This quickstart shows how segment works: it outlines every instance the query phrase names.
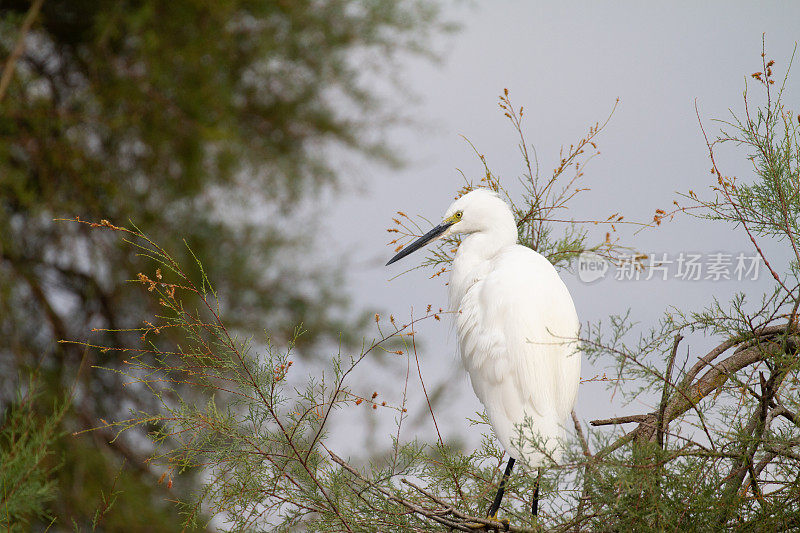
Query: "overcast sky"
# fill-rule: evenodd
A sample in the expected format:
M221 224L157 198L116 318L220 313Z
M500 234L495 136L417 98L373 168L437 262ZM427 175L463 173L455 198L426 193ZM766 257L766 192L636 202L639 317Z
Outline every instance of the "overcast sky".
M728 109L740 111L747 74L760 70L761 34L766 31L767 56L776 60L775 72L782 76L799 37L800 2L544 2L502 1L454 7L449 14L464 25L458 33L441 37L431 48L441 51L442 63L407 60L400 77L421 97L413 113L423 126L396 132L393 137L408 165L398 172L379 167L358 169L359 188L344 193L329 206L324 238L332 257L347 256L348 289L358 307L376 308L406 321L412 309L422 312L427 304L445 308L447 299L444 281L419 270L389 281L403 266L383 267L392 252L385 230L398 209L438 221L463 180L457 169L477 179L482 168L461 135L466 136L487 158L489 166L512 188L522 170L515 134L497 107L497 96L507 87L516 105L524 105L527 140L535 146L544 174L557 164L559 147L577 141L595 121L603 121L619 97L618 109L597 142L602 153L587 168L585 184L593 188L573 204L572 218L604 218L617 211L634 220L651 220L655 208L668 208L679 192L705 192L712 183L706 149L695 113L695 101L709 131L716 131L712 118L729 118ZM611 270L605 280L583 284L573 272L563 274L584 324L630 309L642 326L655 323L669 305L685 310L700 309L714 296L725 302L737 290L759 295L770 285L762 271L760 281L616 281ZM449 383L439 414L445 437L463 439L469 447L477 444L477 432L463 419L481 408L458 361L456 340L449 323L431 321L418 327L419 353L429 391L441 380ZM683 217L659 228L625 236L626 242L650 253L751 253L747 238L728 227ZM618 404L600 384L582 385L576 409L582 420L641 412L651 406ZM398 361L388 366L367 366L355 388L380 388L389 400L398 401L406 364ZM749 180L748 165L742 154L730 149L720 163L724 172ZM800 82L797 64L786 92L786 102L797 111ZM690 337L683 346L695 352L704 349L714 340ZM584 364L584 379L604 370ZM369 415L391 421L392 415L376 413Z

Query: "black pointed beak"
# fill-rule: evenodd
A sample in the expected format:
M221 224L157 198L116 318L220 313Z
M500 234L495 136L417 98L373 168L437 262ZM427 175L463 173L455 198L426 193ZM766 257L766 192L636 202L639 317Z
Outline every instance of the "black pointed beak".
M445 222L438 225L409 245L404 248L387 262L386 266L390 265L406 256L423 247L427 244L435 240L443 234L454 222Z

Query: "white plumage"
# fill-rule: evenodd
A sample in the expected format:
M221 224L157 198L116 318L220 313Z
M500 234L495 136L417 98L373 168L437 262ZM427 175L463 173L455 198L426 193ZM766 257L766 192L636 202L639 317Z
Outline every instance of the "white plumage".
M466 234L458 249L453 263L450 284L451 309L457 311L456 322L461 356L475 392L485 407L494 432L510 456L522 460L530 467L540 466L546 460L542 453L535 450L530 438L520 439L520 428L530 416L529 423L554 460L559 461L559 441L563 435L563 426L574 405L579 384L581 359L576 346L579 322L571 296L551 263L538 253L517 243L517 229L511 210L495 193L479 188L456 200L446 212L445 219L460 211L461 220L449 227L448 232ZM520 440L528 443L519 450Z
M436 239L451 234L464 234L453 262L449 289L452 310L457 311L456 322L461 356L476 394L485 407L494 432L511 457L523 460L530 468L541 466L547 459L529 443L520 450L519 427L525 426L527 417L536 435L554 461L559 461L559 444L565 422L574 405L579 382L581 358L577 348L579 322L571 296L551 263L538 253L517 243L517 228L511 209L494 192L479 188L454 201L446 212L442 223L396 255L389 264Z

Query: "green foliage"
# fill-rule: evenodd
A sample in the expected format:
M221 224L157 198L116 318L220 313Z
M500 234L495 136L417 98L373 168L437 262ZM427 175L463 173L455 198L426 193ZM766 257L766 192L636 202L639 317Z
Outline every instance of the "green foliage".
M404 504L394 500L376 501L364 498L363 488L382 494L402 494L405 502L420 495L412 480L427 478L438 495L456 498L477 514L485 502L496 465L502 461L503 452L488 438L483 448L467 457L442 443L430 447L414 440L407 441L401 431L408 415L405 401L397 407L358 394L346 383L355 368L378 349L409 358L413 352L412 323L404 325L390 320L390 332L353 353L343 353L333 358L326 372L302 385L289 376L295 359L293 340L281 349L268 338L264 352L255 354L249 338L237 338L221 320L219 298L199 264L195 274L188 274L164 249L136 230L109 228L130 235L126 240L156 263L154 274L140 274L139 281L162 307L158 321L138 330L148 346L137 350L124 348L126 365L121 371L131 384L144 386L158 402L158 411L133 410L128 418L102 427L121 433L137 426L146 428L155 447L149 463L166 467L160 483L172 483L182 472L202 468L208 480L203 489L182 501L181 508L187 527L206 527L205 510L222 520L226 527L238 531L269 530L392 529L399 527L427 527L425 518L400 512ZM372 464L370 475L380 481L352 479L354 469L327 447L326 424L337 411L361 405L397 413L397 432L388 455ZM157 338L173 330L181 331L181 342L169 350L159 349ZM185 301L200 300L200 308L187 308ZM414 322L435 318L430 312ZM298 329L292 338L303 335ZM405 349L394 350L397 343Z
M52 406L52 413L44 417L36 412L37 384L33 378L27 382L26 393L18 397L16 402L8 407L0 420L0 502L0 526L9 531L26 531L30 526L31 519L48 519L47 504L58 496L52 474L57 467L57 458L53 457L53 448L56 440L61 436L60 423L69 403L64 401Z
M744 228L750 236L770 237L781 241L788 240L797 262L797 247L794 241L798 233L800 216L799 206L796 200L800 191L800 120L794 111L786 107L783 100L789 69L775 95L775 80L772 70L775 61L767 61L762 54L763 70L750 75L764 88L766 104L753 109L746 89L744 97L744 116L734 115L730 121L722 121L723 128L720 137L708 144L712 156L713 170L719 184L713 188L717 193L716 202L700 202L704 208L699 215L712 219L723 220ZM746 150L757 178L753 183L739 182L733 177L726 176L713 160L714 146L724 143L734 143Z
M597 426L639 423L635 429L623 434L592 435L600 449L586 467L584 487L596 508L594 517L585 519L594 527L639 531L671 530L684 531L732 530L741 531L796 530L800 525L800 487L797 472L800 467L800 403L797 396L800 374L798 314L797 239L796 213L800 207L797 152L800 146L796 113L785 105L783 88L773 94L773 63L763 56L763 70L752 75L764 89L764 104L754 109L745 91L744 112L725 122L719 137L707 143L716 183L711 188L715 198L703 201L693 190L684 196L690 203L676 209L702 218L730 223L744 231L774 282L774 288L759 298L739 293L727 304L714 299L704 310L688 313L670 312L659 325L632 342L625 342L633 327L628 317L613 317L608 327L593 327L585 344L587 355L599 362L611 356L617 377L609 382L631 402L656 404L658 409L646 414L592 422ZM744 148L753 164L753 177L746 181L723 173L715 149L721 143L733 143ZM704 356L678 356L679 342L701 335L723 337L720 344ZM763 251L774 241L783 243L785 249L771 257Z

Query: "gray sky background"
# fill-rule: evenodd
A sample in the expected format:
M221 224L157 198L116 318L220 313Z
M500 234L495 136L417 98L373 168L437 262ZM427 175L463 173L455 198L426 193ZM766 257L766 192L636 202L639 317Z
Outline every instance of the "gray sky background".
M456 168L477 179L482 166L460 135L468 137L512 190L522 169L515 133L497 106L497 96L507 87L515 104L525 106L526 137L536 149L544 176L557 164L559 147L577 141L595 121L603 121L619 96L619 107L598 142L602 154L587 167L585 183L593 189L574 202L571 218L603 219L617 211L634 220L650 221L656 208L669 209L677 194L692 189L705 196L713 181L694 106L696 100L709 134L719 130L709 119L730 117L728 110L741 111L746 76L752 94L761 96L759 87L747 74L760 70L761 34L766 31L767 56L776 60L775 73L782 77L799 36L800 2L551 2L502 1L452 7L450 16L463 24L461 31L439 39L431 48L443 51L439 65L416 59L405 61L400 77L421 97L412 112L423 126L396 131L392 137L409 164L399 172L371 166L355 171L363 186L344 193L328 206L323 238L329 251L316 256L322 259L347 256L347 286L357 306L374 308L406 322L413 308L419 315L427 304L445 308L448 299L443 281L420 269L390 281L391 277L414 263L414 255L390 269L383 266L392 253L385 230L397 210L438 220L463 182ZM570 272L562 275L572 293L583 324L629 310L643 326L655 323L669 305L684 310L701 309L715 297L726 302L736 290L759 295L770 285L763 269L758 282L622 281L607 279L586 285ZM418 328L419 354L429 392L443 381L449 384L437 413L443 435L476 446L479 433L464 419L481 408L458 361L456 338L448 321L429 321ZM637 235L622 231L624 241L642 250L656 252L752 252L745 235L721 225L683 218ZM406 367L405 360L379 357L367 364L352 385L366 395L377 389L390 403L399 403ZM639 412L652 406L622 405L601 384L582 385L576 409L582 420ZM367 421L389 429L394 412L364 409L333 432L345 452L355 453L359 440L348 422ZM724 149L720 163L725 173L749 180L748 164L740 151ZM800 93L800 73L796 64L784 100L797 112ZM682 346L696 355L715 341L692 336ZM417 388L411 385L411 418L427 412ZM584 379L604 370L584 364ZM432 437L431 426L425 423L421 436ZM369 445L388 446L388 437Z

